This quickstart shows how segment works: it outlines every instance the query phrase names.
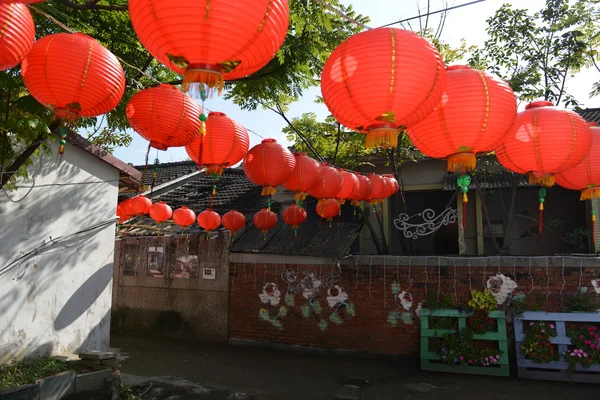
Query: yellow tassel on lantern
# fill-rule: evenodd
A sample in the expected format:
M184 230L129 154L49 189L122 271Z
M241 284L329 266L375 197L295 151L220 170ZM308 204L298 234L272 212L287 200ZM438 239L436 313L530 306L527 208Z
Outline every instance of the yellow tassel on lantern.
M600 187L592 187L590 188L584 189L581 193L580 199L581 201L594 199L596 198L600 198Z
M596 220L596 214L592 214L592 219L591 217L592 221L592 222L596 222L597 218Z
M267 186L268 187L263 187L261 194L263 196L271 196L276 194L277 189L273 187Z
M206 170L206 174L210 176L222 176L224 169L221 165L214 164L210 164L205 166Z
M203 120L202 122L201 120L199 130L200 135L205 136L206 134L206 124Z
M344 205L346 201L345 199L338 199L338 202L340 205Z
M555 177L551 175L547 175L537 176L533 173L529 173L528 176L528 180L530 184L534 185L538 185L544 187L550 187L554 186L555 182Z
M366 148L390 148L395 149L398 145L398 129L387 127L382 128L377 128L369 130L366 135Z
M203 68L197 68L190 66L185 72L182 85L183 89L192 97L197 99L201 97L201 93L205 90L205 97L211 97L217 90L219 97L222 93L224 82L223 74L220 71Z
M463 193L463 203L468 203L468 197L467 193Z
M475 155L471 153L460 153L451 156L448 158L447 167L448 172L454 172L464 174L472 171L475 169L477 160Z
M541 203L540 201L539 206L539 211L544 211L544 203Z
M64 153L65 147L64 145L60 145L58 151L60 155L63 155Z

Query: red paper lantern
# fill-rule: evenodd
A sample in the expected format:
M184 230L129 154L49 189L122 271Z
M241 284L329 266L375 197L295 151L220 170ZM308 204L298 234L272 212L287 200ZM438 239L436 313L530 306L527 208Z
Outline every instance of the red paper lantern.
M529 103L525 111L518 113L516 121L511 130L496 150L497 159L505 168L520 174L529 174L530 183L549 187L555 183L554 175L574 167L584 159L590 150L592 142L592 135L588 123L580 116L573 112L553 107L552 103L544 101Z
M211 92L216 89L222 90L224 80L237 79L251 74L261 69L273 58L286 37L289 20L289 6L287 0L254 0L250 2L246 0L180 0L174 4L172 0L129 0L130 17L135 31L142 43L159 62L176 72L184 75L183 87L187 89Z
M359 206L361 201L366 200L370 196L373 189L373 186L370 179L366 176L360 174L356 174L358 181L358 190L349 198L353 201L351 204L355 206Z
M273 212L268 209L263 209L256 213L253 218L253 222L255 226L261 230L264 235L271 229L276 226L277 222L277 215Z
M318 175L314 185L309 191L310 195L318 199L329 198L335 198L342 188L343 186L343 177L340 170L327 164L323 164L322 173Z
M379 28L365 31L352 36L340 44L334 51L325 64L321 79L321 87L324 100L330 111L339 122L349 128L367 134L366 144L367 148L380 146L397 148L398 131L419 122L432 112L440 101L446 80L446 73L442 58L436 48L425 38L409 31L393 28Z
M126 203L129 199L126 200L118 204L117 207L116 213L119 218L119 222L122 223L126 221L131 218L131 216L128 211L127 209L127 205Z
M423 153L434 158L448 158L448 171L465 173L474 169L476 165L476 154L494 150L511 128L517 113L517 105L515 95L507 83L487 73L460 65L447 67L447 80L441 102L433 112L423 120L407 129L408 135L414 145Z
M246 223L246 217L241 213L235 210L231 210L223 215L222 220L223 226L227 229L233 234L244 227Z
M365 200L370 202L372 205L376 205L384 199L387 192L389 184L387 180L383 176L371 173L366 176L370 181L372 185L372 190L369 196Z
M337 193L336 197L340 204L344 204L346 200L351 199L356 193L359 189L359 180L357 176L353 172L342 169L340 172L342 176L342 189Z
M0 4L30 4L42 2L45 0L0 0Z
M244 171L249 180L258 185L263 187L262 195L264 196L276 194L276 187L284 183L293 175L295 166L295 159L292 153L286 148L277 143L275 139L263 139L261 144L257 145L250 149L244 159L243 166Z
M54 110L54 115L64 120L75 121L80 117L92 117L107 113L116 107L120 101L125 89L125 77L123 69L114 55L94 39L81 33L59 33L46 36L36 41L31 50L22 62L21 71L25 85L33 97L45 106Z
M149 141L151 146L160 150L165 150L170 147L179 147L188 145L199 136L201 122L199 118L202 111L200 106L190 97L175 87L167 84L163 84L158 86L140 91L131 98L126 108L126 116L131 126L140 136Z
M314 186L318 177L322 172L322 164L303 153L294 153L295 161L295 166L293 174L287 181L282 184L288 190L296 192L295 200L300 201L305 199L310 188Z
M152 205L152 201L143 195L138 195L129 199L128 206L128 210L129 214L137 216L144 215L148 214Z
M389 198L399 190L399 185L396 179L390 174L386 174L388 175L383 175L383 179L388 183L385 186L385 192L383 195L383 199Z
M18 65L32 48L35 35L35 28L33 19L26 5L24 4L8 4L0 2L0 71L6 70L14 67Z
M171 207L166 204L166 203L161 201L161 202L156 203L151 206L149 212L150 216L155 222L160 223L164 222L170 219L173 213Z
M183 228L190 226L195 222L196 216L194 212L186 206L183 206L173 212L172 218L175 223Z
M292 229L297 229L299 225L305 222L307 218L307 214L305 209L295 204L293 204L287 208L282 212L282 217L285 223L292 226Z
M325 218L328 222L332 221L334 217L338 216L340 212L340 205L335 199L331 199L323 199L319 201L316 207L316 212L321 218Z
M209 232L216 229L220 226L221 222L221 218L219 214L212 210L205 210L199 214L197 219L198 225L204 229L205 231Z
M227 117L224 113L216 112L211 112L208 117L206 123L206 135L198 136L197 139L186 147L186 151L190 158L199 165L206 168L206 173L214 177L221 176L225 167L232 167L243 159L248 151L249 145L249 136L246 128L237 122Z
M589 123L593 139L591 148L588 154L580 164L570 169L556 175L556 183L564 188L581 191L580 200L588 200L596 198L600 198L600 127L597 126L597 123Z

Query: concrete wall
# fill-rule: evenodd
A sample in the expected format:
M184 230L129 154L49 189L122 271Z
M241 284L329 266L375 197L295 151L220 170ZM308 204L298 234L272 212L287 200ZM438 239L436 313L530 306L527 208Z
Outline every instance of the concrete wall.
M227 339L228 275L228 248L230 237L228 233L221 233L218 237L214 237L207 241L204 236L190 236L132 237L117 241L115 258L117 265L114 270L113 309L112 328L114 332L136 335L178 338L223 342ZM214 279L210 279L202 274L205 268L214 269Z
M10 263L43 244L115 217L118 192L118 170L79 148L67 144L63 159L57 157L57 146L53 145L52 154L35 160L29 169L30 181L19 183L19 188L7 194L0 192L0 287L0 364L13 358L34 355L63 354L92 349L103 350L108 349L114 249L114 224L47 245L37 253L7 267Z

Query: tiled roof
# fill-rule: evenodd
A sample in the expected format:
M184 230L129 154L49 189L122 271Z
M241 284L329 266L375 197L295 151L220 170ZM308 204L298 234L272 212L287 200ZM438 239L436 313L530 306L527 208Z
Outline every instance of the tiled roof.
M190 161L181 161L177 162L163 163L156 165L157 170L157 177L155 181L155 185L159 185L189 174L198 171L198 167L194 161L188 160ZM155 164L149 163L144 174L145 165L143 165L133 167L143 173L143 183L146 185L152 185L152 175Z
M485 179L480 177L479 182L482 189L490 189L511 188L512 186L513 173L505 170L486 175ZM447 174L444 178L444 190L449 191L453 191L457 189L457 179L458 175L454 174ZM527 176L523 175L519 182L519 187L530 187L534 185L529 184ZM474 183L473 182L468 188L472 190L476 189Z
M584 119L590 122L596 122L600 124L600 108L587 108L589 109L585 109L578 111L577 111Z
M252 226L235 239L234 243L230 250L234 252L311 256L342 257L349 254L350 248L359 234L361 225L357 223L345 223L333 222L330 227L328 222L306 222L299 227L298 235L295 239L293 230L280 219L275 227L269 231L266 237L259 230Z

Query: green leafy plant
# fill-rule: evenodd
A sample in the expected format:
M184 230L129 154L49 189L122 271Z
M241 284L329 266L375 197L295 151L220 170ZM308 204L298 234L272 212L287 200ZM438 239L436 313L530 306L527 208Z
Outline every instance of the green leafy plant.
M523 314L527 309L526 305L527 297L524 293L520 292L514 295L510 294L508 297L504 307L507 317L514 318L521 318Z
M527 358L537 364L542 364L554 361L558 361L559 355L555 348L549 339L557 335L554 323L538 322L531 321L524 340L520 346L521 353Z
M461 365L482 366L486 367L495 364L499 363L502 353L499 349L480 349L475 346L473 342L473 332L469 329L465 329L460 332L445 335L440 339L439 346L439 350L435 352L440 355L443 362L449 365Z
M51 358L37 358L39 359L21 361L13 360L8 364L0 366L0 389L10 388L34 383L38 379L54 375L72 369L72 364L68 362Z
M432 311L440 309L448 308L452 308L453 304L451 295L446 293L434 291L429 291L425 300L423 304L423 308Z
M496 309L497 305L496 301L494 297L488 289L483 290L485 291L472 290L471 293L472 299L468 301L468 306L476 310L480 309L484 310L488 313Z
M565 302L564 307L564 311L569 312L592 312L597 311L599 305L595 296L586 290L588 289L584 287L579 290L572 296L568 296Z
M573 372L577 365L588 367L594 364L600 364L600 329L595 325L585 325L575 330L569 331L568 336L570 337L572 345L568 351L564 353L564 355L570 366L569 370Z

